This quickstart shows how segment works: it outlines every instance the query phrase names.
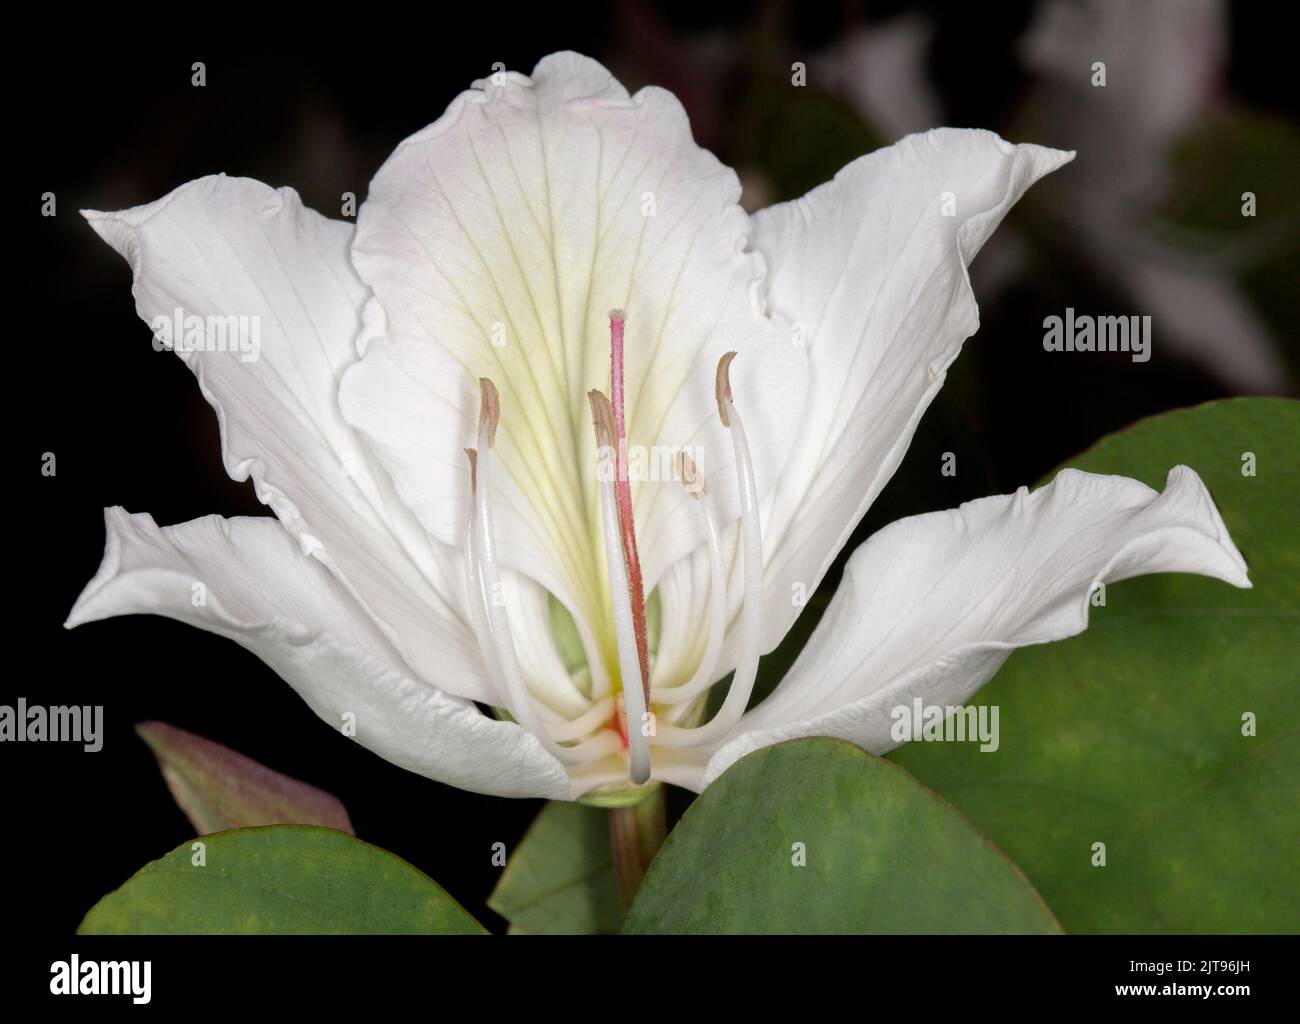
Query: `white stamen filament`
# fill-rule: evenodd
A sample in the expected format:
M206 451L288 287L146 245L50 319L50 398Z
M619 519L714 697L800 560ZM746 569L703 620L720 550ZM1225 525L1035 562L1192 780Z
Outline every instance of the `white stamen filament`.
M752 462L743 426L730 397L729 387L719 386L719 411L724 424L729 428L733 443L740 501L744 567L744 592L739 653L733 679L722 706L708 723L694 728L684 728L669 724L659 725L657 739L664 746L691 747L711 742L733 727L745 711L756 680L761 644L764 565L757 493ZM725 365L720 370L720 376L725 383Z
M599 700L611 695L612 683L603 661L599 655L595 640L584 619L578 618L576 623L590 675L590 696L592 700Z
M472 508L466 523L465 556L465 567L467 595L472 625L481 656L488 671L494 694L500 702L499 682L503 677L496 650L491 641L492 634L488 620L484 594L477 561L476 516ZM470 462L472 485L471 495L476 507L477 487L476 449L465 449Z
M483 599L490 627L487 631L499 671L510 700L509 709L519 724L535 735L549 752L567 766L576 766L590 762L622 748L621 740L613 730L605 730L588 740L570 747L561 747L545 728L534 705L523 677L504 605L500 599L501 589L489 495L491 487L491 462L488 418L484 417L480 427L476 449L477 467L477 485L474 498L474 523L468 534L474 545L474 563L470 570L478 579L478 592ZM471 587L471 604L475 595ZM492 667L492 658L485 658ZM480 634L480 644L486 642Z
M642 729L647 710L642 685L640 666L633 623L630 594L620 534L620 523L613 480L602 480L600 484L602 511L602 529L611 593L619 663L625 707L629 754L630 780L639 785L648 781L651 769L649 737L643 735Z
M710 566L709 628L705 652L691 679L684 684L672 687L654 687L650 697L653 703L676 704L692 699L707 689L717 679L714 675L725 631L725 580L717 525L706 494L697 494L696 497L707 535Z
M610 720L615 712L615 701L612 696L608 696L593 704L586 712L574 719L566 719L543 706L541 714L547 720L549 735L558 742L562 742L580 739L599 728Z

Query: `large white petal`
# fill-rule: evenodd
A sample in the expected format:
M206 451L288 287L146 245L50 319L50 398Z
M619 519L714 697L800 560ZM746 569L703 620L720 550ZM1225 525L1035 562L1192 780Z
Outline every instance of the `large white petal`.
M292 686L325 722L340 729L348 712L354 715L357 741L396 765L459 788L493 795L567 798L570 786L566 772L537 739L517 725L488 718L473 704L415 679L371 619L319 561L305 557L275 519L207 517L160 530L148 515L130 515L117 507L106 511L107 542L103 565L81 594L66 623L70 627L116 615L157 613L233 639L258 656Z
M808 348L811 374L806 409L795 427L797 443L775 496L777 506L763 527L768 570L764 649L775 647L800 609L792 599L796 587L810 594L901 460L921 416L944 381L946 370L979 323L966 267L1012 205L1034 181L1068 161L1072 154L1026 145L1014 146L986 131L941 129L913 136L857 160L802 198L755 214L753 244L766 258L769 271L767 289L772 310L794 322Z
M957 509L902 519L877 533L855 552L824 618L784 681L765 702L745 716L708 764L705 785L746 752L786 739L817 735L844 738L878 754L892 748L890 709L920 697L926 705L959 705L989 679L1015 648L1065 638L1087 628L1090 595L1097 584L1157 572L1188 572L1214 577L1240 587L1250 587L1245 562L1234 546L1208 492L1193 471L1181 465L1170 471L1163 494L1131 479L1063 470L1048 487L968 502Z
M148 322L159 316L246 317L260 329L259 344L247 352L215 350L222 321L207 322L204 338L208 350L178 352L198 378L202 392L218 413L224 465L234 480L253 479L258 497L270 506L303 547L327 565L371 613L416 672L452 692L474 699L497 700L486 680L463 613L463 580L458 561L433 544L392 492L392 486L338 410L337 387L344 368L356 358L354 345L367 292L348 261L353 227L306 210L292 189L274 190L256 181L215 176L188 183L155 203L115 213L85 212L90 225L132 265L137 312Z
M651 87L630 96L602 66L573 53L542 59L530 77L503 73L459 96L439 121L404 142L375 177L359 218L352 259L381 306L368 311L363 361L347 373L340 397L345 415L370 441L423 525L449 544L460 540L469 480L461 450L476 436L479 376L491 377L500 391L498 530L501 559L541 582L598 631L610 635L587 389L609 389L609 310L627 311L627 412L631 445L695 448L701 471L714 480L724 524L737 513L731 449L714 404L714 371L723 352L738 350L732 381L755 451L760 485L770 486L790 448L791 428L806 389L805 353L759 307L762 258L745 250L749 231L735 175L693 142L685 113L671 94ZM690 500L676 482L633 482L643 568L650 583L697 542Z

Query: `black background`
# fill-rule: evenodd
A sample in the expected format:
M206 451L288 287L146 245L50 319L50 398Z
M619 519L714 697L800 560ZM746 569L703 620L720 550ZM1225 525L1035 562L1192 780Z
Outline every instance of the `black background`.
M577 49L605 61L631 88L651 81L677 90L692 111L698 139L729 163L746 144L726 129L757 62L787 75L791 59L811 60L850 26L901 5L797 5L622 4L511 8L493 3L471 20L445 21L438 6L381 14L364 6L307 24L188 27L146 38L122 23L50 37L8 70L18 145L10 158L24 240L10 252L10 357L6 400L19 443L10 446L9 657L0 703L105 704L104 750L91 755L70 744L0 745L5 804L3 854L13 890L4 902L27 930L52 938L71 935L88 907L141 866L192 836L132 725L153 718L198 732L341 797L361 837L416 863L495 929L502 923L483 904L499 873L489 862L493 842L515 843L540 805L462 793L390 766L319 721L269 669L232 643L161 618L133 616L66 632L60 624L101 558L103 506L119 504L169 525L210 513L264 515L250 485L233 483L220 470L215 419L181 361L154 350L132 307L128 268L80 221L77 208L117 209L152 200L188 180L217 170L297 187L307 204L332 214L346 190L364 198L367 179L401 139L437 117L454 96L498 61L523 72L553 49ZM896 518L1030 483L1101 436L1141 416L1226 395L1226 387L1176 359L1071 361L1042 353L1041 320L1069 303L1088 309L1088 280L1069 273L1069 239L1053 239L1066 271L1054 287L1009 292L984 319L918 434L906 462L858 534ZM925 5L941 25L930 63L953 125L1005 128L1006 114L1027 83L1010 57L1032 3ZM1294 58L1271 22L1274 4L1235 6L1228 86L1240 103L1289 115ZM742 41L751 63L720 75L681 58L676 43L709 33ZM815 148L824 126L813 121L781 145ZM965 468L955 479L938 476L939 453L952 450ZM40 194L57 193L58 217L36 216ZM208 86L192 88L190 64L206 61ZM58 456L57 477L39 475L44 452Z

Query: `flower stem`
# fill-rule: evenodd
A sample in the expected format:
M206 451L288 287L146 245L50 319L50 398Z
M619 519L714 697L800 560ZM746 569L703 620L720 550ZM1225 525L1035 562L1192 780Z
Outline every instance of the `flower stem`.
M653 792L644 799L630 806L614 807L609 810L609 827L615 886L621 907L625 913L632 901L650 863L665 838L666 826L664 793L662 785L656 785Z

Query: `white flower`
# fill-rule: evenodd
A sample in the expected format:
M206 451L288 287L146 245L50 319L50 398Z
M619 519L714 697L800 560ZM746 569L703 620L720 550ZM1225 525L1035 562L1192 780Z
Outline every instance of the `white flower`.
M1051 486L896 522L858 549L821 625L788 677L763 704L743 715L760 653L774 648L902 457L918 421L978 318L965 268L1022 191L1071 156L977 131L936 130L859 159L803 199L746 216L734 174L693 143L681 105L657 87L628 93L596 62L567 52L543 59L531 76L498 75L459 97L439 121L402 144L375 177L355 228L305 210L294 192L221 176L195 181L147 207L86 217L130 263L141 316L260 317L260 359L246 360L214 342L181 353L220 418L224 463L234 479L249 479L278 518L207 518L160 530L149 517L109 509L105 561L72 610L69 625L137 611L165 614L237 640L283 676L321 717L396 764L462 788L493 794L570 798L651 776L699 790L747 750L796 735L840 735L876 752L891 747L889 709L921 695L928 703L958 703L987 681L1013 648L1079 633L1094 582L1159 571L1200 572L1248 587L1244 565L1196 474L1179 466L1161 495L1129 479L1063 472ZM611 479L602 445L626 436L632 486ZM706 687L735 669L735 680L718 716L699 724ZM587 664L568 661L553 624L572 618ZM639 479L638 454L680 467L682 479ZM644 595L657 594L658 634L640 642ZM639 559L623 555L632 523Z

